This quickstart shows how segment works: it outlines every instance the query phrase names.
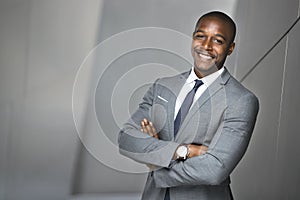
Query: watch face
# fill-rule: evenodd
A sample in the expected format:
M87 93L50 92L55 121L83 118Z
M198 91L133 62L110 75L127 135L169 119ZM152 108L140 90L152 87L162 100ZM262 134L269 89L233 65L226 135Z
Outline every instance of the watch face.
M178 156L183 158L184 157L187 155L187 151L188 151L186 146L180 146L177 150L176 152Z

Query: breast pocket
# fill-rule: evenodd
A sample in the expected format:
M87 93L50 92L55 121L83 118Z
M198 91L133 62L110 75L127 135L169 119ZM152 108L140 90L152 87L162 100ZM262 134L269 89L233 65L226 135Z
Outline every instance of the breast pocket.
M167 125L168 113L168 100L163 98L163 97L160 96L157 98L156 98L151 110L151 118L154 125L158 133L162 131L166 126Z

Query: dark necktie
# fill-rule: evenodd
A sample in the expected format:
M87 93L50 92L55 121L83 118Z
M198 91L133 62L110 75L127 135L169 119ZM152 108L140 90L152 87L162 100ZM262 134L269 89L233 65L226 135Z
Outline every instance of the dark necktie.
M196 79L195 82L195 84L192 90L188 93L183 102L174 122L174 137L176 137L176 135L180 127L180 126L184 120L193 102L194 97L196 92L198 89L203 83L201 80Z
M192 90L188 93L183 102L174 122L174 138L175 138L181 124L184 120L193 102L194 97L196 92L198 89L203 83L201 80L196 79L195 82L195 84ZM167 188L164 200L170 200L169 188Z

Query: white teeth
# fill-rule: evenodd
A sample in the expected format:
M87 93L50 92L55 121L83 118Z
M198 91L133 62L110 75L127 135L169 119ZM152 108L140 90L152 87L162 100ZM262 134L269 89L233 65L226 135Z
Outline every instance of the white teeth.
M202 54L198 54L199 56L205 59L214 59L210 56Z

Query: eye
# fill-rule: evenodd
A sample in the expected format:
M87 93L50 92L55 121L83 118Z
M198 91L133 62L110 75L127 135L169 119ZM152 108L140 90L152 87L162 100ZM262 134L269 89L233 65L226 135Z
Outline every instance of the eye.
M224 41L219 39L214 39L213 41L218 44L220 44L220 45L224 43Z
M196 34L196 36L195 34L193 38L196 39L204 39L205 37L205 36L200 34Z

